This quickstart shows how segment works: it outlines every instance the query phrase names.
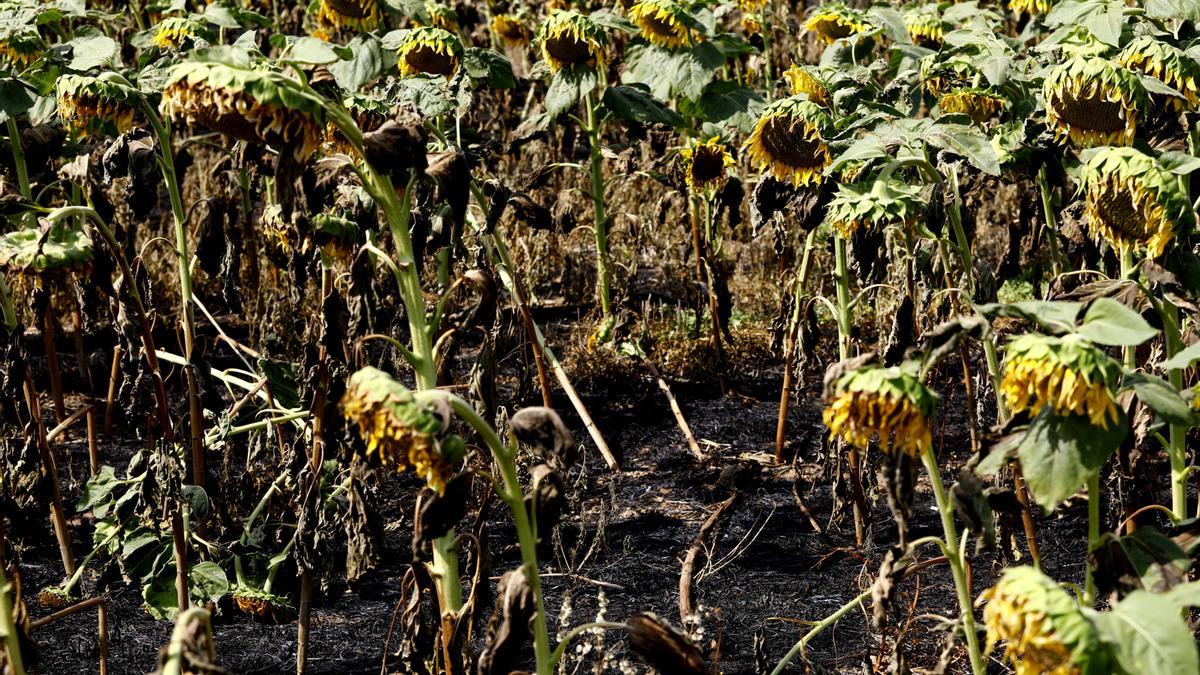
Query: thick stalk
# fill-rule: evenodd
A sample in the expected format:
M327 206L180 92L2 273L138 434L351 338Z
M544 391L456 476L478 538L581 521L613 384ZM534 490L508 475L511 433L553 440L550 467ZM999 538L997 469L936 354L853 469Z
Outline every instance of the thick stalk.
M965 561L961 556L961 551L953 514L953 507L943 484L939 467L931 449L926 449L921 454L922 461L929 475L942 523L945 546L944 552L950 565L956 589L969 657L974 675L984 675L986 668L979 647L971 590L968 584L965 567Z
M1098 545L1100 537L1100 491L1099 470L1089 476L1087 485L1088 493L1088 558L1085 562L1085 578L1084 605L1091 607L1095 605L1096 597L1096 586L1091 561L1091 555Z
M840 609L814 625L792 648L780 661L771 672L771 675L780 675L789 662L804 650L809 642L823 631L836 623L848 613L871 597L872 589L867 589L841 607Z
M782 454L785 441L787 416L790 402L790 391L793 379L793 365L796 337L801 318L804 293L816 230L815 228L807 234L799 273L795 283L792 312L785 337L784 362L784 376L781 388L778 422L777 420L775 456L777 462L782 462Z
M1187 464L1185 443L1188 429L1186 425L1171 424L1169 428L1168 451L1171 469L1172 511L1177 521L1187 518L1186 472ZM1178 309L1173 303L1163 302L1159 306L1163 317L1166 357L1171 358L1183 348L1180 333L1180 317ZM1169 383L1177 390L1183 390L1183 369L1172 369L1167 372Z
M590 92L585 98L587 131L590 147L590 160L589 169L594 216L594 232L597 251L597 289L601 312L601 329L599 333L600 341L607 341L611 330L612 317L607 222L605 203L602 149L601 144L602 129L596 118L595 105Z
M1062 273L1064 267L1058 241L1058 230L1051 191L1049 187L1045 164L1038 171L1036 179L1040 194L1047 235L1049 241L1052 258L1052 272L1055 277Z
M835 234L835 271L837 290L837 323L839 336L838 343L840 360L844 360L850 357L852 324L851 315L847 243L841 235ZM861 546L865 539L865 498L862 491L860 460L857 448L849 447L848 454L852 506L855 528L856 543Z
M9 115L6 120L10 146L17 175L20 195L27 200L32 198L30 182L19 130L17 123L13 116Z
M0 632L3 638L3 644L8 660L8 669L12 675L25 675L18 637L18 628L13 617L12 597L8 594L13 590L7 580L4 565L0 564Z

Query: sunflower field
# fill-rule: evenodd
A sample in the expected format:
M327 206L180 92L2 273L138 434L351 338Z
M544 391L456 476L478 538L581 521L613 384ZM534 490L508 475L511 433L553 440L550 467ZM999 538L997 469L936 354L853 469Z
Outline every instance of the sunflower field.
M128 0L0 0L0 553L0 674L402 673L440 675L892 673L1200 675L1200 222L1200 0L549 0Z

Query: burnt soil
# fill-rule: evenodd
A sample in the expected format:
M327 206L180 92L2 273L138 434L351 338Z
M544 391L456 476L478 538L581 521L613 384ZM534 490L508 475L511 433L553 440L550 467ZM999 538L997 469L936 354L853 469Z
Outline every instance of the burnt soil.
M589 383L584 395L590 411L620 459L621 473L608 471L576 415L565 416L585 451L569 478L572 508L541 555L551 634L555 633L564 596L571 600L565 620L572 625L594 619L601 604L609 621L648 609L679 625L679 580L682 558L716 505L737 491L740 497L720 520L699 560L694 596L701 615L691 628L717 673L757 673L756 653L771 669L814 620L824 618L870 585L885 551L897 541L894 520L873 479L867 484L872 505L864 547L855 546L850 506L836 501L825 469L832 461L820 421L820 373L805 372L792 401L785 465L771 462L782 367L777 363L729 370L725 388L676 382L672 388L708 459L702 463L691 455L661 392L643 372L620 379L624 384ZM378 673L388 627L410 555L411 505L418 485L410 475L388 476L382 512L386 523L386 547L381 565L352 588L336 583L316 600L310 657L311 673ZM910 668L933 668L944 649L938 616L952 616L957 602L948 568L935 564L902 582L886 628L868 631L869 602L810 643L808 671L798 657L786 672L880 672L896 659L891 650L903 630L903 657ZM214 619L219 662L234 673L294 673L296 624L266 625L226 609ZM118 583L109 590L109 673L149 673L173 626L144 613L138 587ZM55 622L34 634L40 656L30 672L50 674L96 672L96 614L90 611ZM1039 520L1044 565L1056 579L1082 580L1086 517L1083 502L1078 500ZM969 455L970 443L961 383L940 372L944 414L935 441L948 485ZM45 537L21 557L26 595L60 581L58 556L48 529ZM565 672L591 672L599 654L609 658L615 673L623 658L636 663L622 634L578 641ZM493 579L520 560L506 511L494 503L486 517ZM79 427L55 445L71 505L87 473L87 450ZM940 534L940 523L924 476L914 498L911 535ZM975 594L989 585L999 564L995 553L972 556ZM106 462L121 467L134 442L115 440L102 446ZM90 518L75 514L71 522L79 550L92 529ZM954 650L948 673L968 672L964 650ZM824 532L816 532L797 504L801 499ZM558 391L555 407L570 412L570 402ZM34 619L48 613L30 602ZM83 585L86 594L96 581L90 573ZM918 559L937 555L927 546ZM295 589L294 578L280 584Z

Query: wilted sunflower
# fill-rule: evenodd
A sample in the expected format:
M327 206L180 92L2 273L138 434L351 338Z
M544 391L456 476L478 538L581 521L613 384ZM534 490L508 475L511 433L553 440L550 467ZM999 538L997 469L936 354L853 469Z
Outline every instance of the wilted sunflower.
M512 47L523 46L529 43L533 33L518 17L511 15L499 14L494 16L491 22L491 29L504 44Z
M138 94L130 87L116 80L116 74L105 73L97 77L66 74L59 77L55 84L58 114L70 132L82 138L99 135L124 133L133 125L135 99Z
M295 615L295 609L286 598L255 588L236 584L230 591L233 604L240 612L264 621L272 623L284 623L292 620Z
M554 11L539 28L537 35L543 57L547 62L551 70L555 72L576 67L596 67L604 64L604 49L608 39L604 30L587 16L574 11Z
M951 91L941 96L938 101L938 106L944 114L964 114L971 118L976 124L981 124L1003 109L1005 104L1005 99L985 89L973 88L959 88Z
M1131 145L1136 133L1140 113L1147 108L1149 103L1146 91L1135 73L1106 59L1097 57L1075 57L1051 70L1043 85L1047 122L1060 139L1068 139L1078 146L1091 147L1102 145Z
M811 66L801 66L793 64L783 73L789 84L790 94L795 95L804 95L811 101L825 108L830 106L830 98L827 84L816 76Z
M341 404L346 419L356 421L367 444L367 457L377 454L383 465L395 465L398 472L410 468L439 494L443 491L449 468L466 454L461 439L454 436L444 437L449 422L445 417L430 411L415 401L411 392L384 372L368 366L350 376Z
M389 109L387 105L379 101L355 94L351 94L343 98L342 105L362 132L367 133L379 129L389 118ZM324 151L329 154L343 154L354 156L355 152L336 125L328 123L325 128L322 146Z
M154 45L165 50L182 48L187 42L199 39L211 41L211 34L206 25L199 21L185 17L169 17L158 23L151 40Z
M1057 1L1058 0L1010 0L1009 5L1009 9L1019 14L1041 15L1050 13Z
M946 58L939 54L935 54L921 59L919 67L921 89L933 96L938 97L950 91L966 87L980 74L970 61L956 57Z
M763 29L761 15L754 13L744 13L740 20L740 24L745 35L749 36L760 35Z
M41 57L45 50L45 43L36 31L19 31L0 38L0 61L9 69L15 71L22 71Z
M1183 99L1171 98L1172 105L1178 110L1185 109L1193 109L1200 105L1200 64L1180 49L1149 36L1141 36L1130 42L1115 58L1116 63L1131 70L1157 78L1183 95Z
M914 43L927 46L936 46L941 44L946 30L949 25L938 16L935 7L931 10L924 9L911 11L904 16L905 25Z
M443 76L449 79L457 72L463 53L463 45L457 36L442 28L428 27L414 28L404 35L397 50L398 58L398 65L401 75L407 77L420 74Z
M1017 675L1096 675L1111 672L1111 657L1096 628L1074 600L1059 585L1039 571L1030 567L1009 568L995 585L981 594L980 601L985 602L983 617L987 635L986 652L990 653L1000 641L1004 643L1005 658L1013 667Z
M376 29L383 23L383 10L380 0L320 0L317 10L317 21L319 25L330 26L337 30L348 30L362 32L368 32Z
M848 444L864 450L868 449L872 438L877 438L881 448L885 453L900 452L913 456L932 449L931 426L937 405L937 396L911 374L896 367L885 368L871 365L844 374L836 383L823 414L823 421L832 437L839 436Z
M723 143L719 142L719 137L713 137L706 141L693 141L689 147L680 151L680 155L684 162L687 186L694 193L710 193L718 191L723 187L727 177L727 169L735 163Z
M59 224L44 233L37 228L29 227L12 231L0 236L0 271L8 271L13 273L39 275L74 272L81 273L89 270L93 256L93 245L91 239L81 231L69 229Z
M820 41L826 44L830 44L838 40L871 30L873 27L865 13L852 8L841 2L830 2L820 6L812 16L804 22L805 30L814 33Z
M863 182L839 185L837 192L827 207L825 221L844 238L850 238L856 230L909 225L927 208L919 187L912 186L896 178L885 180L868 180Z
M184 62L173 67L167 81L160 108L164 115L174 120L186 122L189 126L206 128L242 140L270 145L278 149L290 148L296 161L304 161L319 146L323 136L324 120L322 101L303 90L299 84L276 71L245 68L216 63Z
M1078 415L1087 417L1093 425L1108 429L1119 421L1119 414L1113 399L1112 387L1116 385L1121 375L1121 365L1096 346L1076 335L1058 337L1035 334L1027 334L1015 338L1006 345L1006 357L1000 389L1013 413L1028 410L1035 415L1047 406L1056 416Z
M458 15L452 7L437 2L427 1L424 7L430 18L430 26L453 32L458 30Z
M822 173L832 160L822 131L832 126L832 118L817 104L801 97L793 96L772 103L758 120L746 145L749 157L770 171L776 179L797 186L820 183L823 179Z
M1095 239L1105 241L1118 250L1144 250L1152 258L1159 257L1175 236L1177 225L1186 215L1189 209L1187 196L1182 191L1176 176L1155 159L1133 148L1102 148L1091 156L1082 171L1081 189L1086 191L1085 207L1089 226Z
M689 25L695 23L683 6L671 0L642 0L628 10L629 16L641 31L641 36L653 45L668 49L676 49L686 47L701 40L700 34Z

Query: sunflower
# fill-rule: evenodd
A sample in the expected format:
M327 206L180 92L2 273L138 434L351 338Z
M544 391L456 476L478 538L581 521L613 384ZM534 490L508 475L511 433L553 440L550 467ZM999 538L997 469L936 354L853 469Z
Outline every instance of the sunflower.
M537 37L543 57L553 72L578 67L590 68L604 65L604 49L607 42L607 36L603 29L587 16L575 11L555 10L539 27Z
M745 14L756 14L761 12L768 4L768 0L736 0L736 4L739 10Z
M273 623L284 623L292 620L295 615L295 609L286 598L258 589L242 585L236 585L229 591L234 606L241 612L255 618Z
M1014 668L1016 675L1098 675L1109 672L1111 656L1096 628L1074 600L1059 585L1039 571L1030 567L1009 568L996 584L982 593L979 599L984 602L983 617L987 636L986 651L990 653L1000 641L1004 643L1005 658Z
M919 67L921 89L934 97L938 97L953 90L967 87L980 74L970 61L955 57L945 58L938 53L921 59Z
M1057 416L1081 415L1087 417L1093 425L1106 429L1118 422L1119 415L1111 392L1121 375L1121 366L1102 350L1079 336L1056 337L1027 333L1008 342L1000 390L1013 413L1029 409L1033 415L1047 407Z
M914 43L919 45L936 47L941 44L945 33L949 25L938 16L935 11L915 10L905 14L904 19L905 25Z
M206 25L196 20L184 17L169 17L157 24L151 42L156 46L165 50L181 49L186 43L201 39L207 41L211 40L211 35Z
M873 180L839 185L837 192L827 207L825 221L844 238L849 238L859 229L878 229L891 226L904 226L912 223L927 208L919 187L911 186L895 177L887 180Z
M290 148L298 161L303 161L319 146L323 135L324 121L322 102L302 89L299 84L276 71L245 68L217 63L185 62L175 66L169 75L160 106L162 113L171 119L186 122L189 126L206 128L245 141L268 144L279 149Z
M1146 91L1135 73L1106 59L1097 57L1075 57L1051 70L1043 84L1047 123L1060 139L1068 139L1074 144L1085 147L1101 145L1129 145L1134 141L1140 112L1148 107L1149 103Z
M706 141L693 141L689 147L680 151L680 156L684 161L686 182L690 191L694 193L715 193L723 187L727 177L727 168L736 164L724 145L719 141L719 137L713 137Z
M66 74L59 77L55 84L58 114L70 132L81 138L102 135L123 133L133 126L135 100L138 94L130 87L118 81L114 73L106 73L96 77Z
M491 29L504 44L513 47L523 46L529 43L533 33L518 17L511 15L499 14L494 16L491 22Z
M1091 156L1082 171L1081 189L1086 191L1085 207L1089 226L1097 239L1105 241L1119 251L1135 249L1146 251L1151 258L1159 257L1174 237L1179 222L1186 217L1189 207L1187 196L1183 192L1175 175L1153 158L1136 149L1111 147L1101 149Z
M826 44L831 44L835 41L868 31L874 28L865 13L852 8L841 2L831 2L820 6L817 10L804 24L805 31L814 33L820 41Z
M382 24L384 15L380 0L320 0L317 11L317 21L318 25L331 27L338 31L347 31L367 32L375 30Z
M740 24L745 35L749 36L760 35L763 28L761 15L754 13L744 13L740 20Z
M944 114L964 114L971 118L976 124L981 124L993 116L1005 107L1005 99L985 89L973 88L960 88L945 93L938 99L938 106Z
M811 101L826 109L830 107L830 97L827 83L814 74L814 68L809 66L801 66L793 64L783 73L789 84L790 94L795 95L804 95Z
M463 55L463 46L458 37L445 29L433 27L420 27L407 32L402 39L397 51L398 57L398 65L401 75L407 77L421 74L443 76L450 80L457 71Z
M1147 36L1141 36L1130 42L1115 58L1116 63L1131 70L1157 78L1183 95L1183 99L1171 98L1172 104L1177 110L1194 109L1200 104L1200 64L1179 48Z
M89 271L93 255L93 245L91 239L81 231L68 229L59 225L44 233L37 228L29 227L12 231L0 236L0 269L22 274L40 275L72 272L83 273Z
M351 94L343 98L342 104L361 131L367 133L379 129L389 118L390 111L386 105L379 101L355 94ZM336 125L329 123L325 126L322 145L322 149L328 154L343 154L354 156L355 152Z
M0 60L8 69L20 72L41 58L45 50L45 43L36 31L23 31L10 34L0 39Z
M629 16L640 29L642 37L653 45L667 49L676 49L687 47L701 39L701 35L688 25L696 23L687 13L683 6L671 0L642 0L628 10Z
M430 19L430 26L453 32L458 30L458 18L457 14L453 8L437 2L427 1L425 5L426 11L429 15Z
M354 373L350 378L341 405L346 419L356 421L367 444L367 456L378 454L382 465L395 465L399 472L411 467L433 489L440 494L451 466L466 454L461 440L454 436L444 437L449 421L419 404L408 389L385 373L372 367L366 367Z
M1056 4L1057 0L1010 0L1009 5L1009 9L1019 14L1041 15L1048 14Z
M839 437L849 445L865 450L869 447L872 438L876 438L885 453L901 452L914 456L932 449L931 425L937 404L937 396L911 374L896 367L867 366L845 374L837 381L823 414L823 421L832 437Z
M833 124L828 114L817 104L802 97L794 96L772 103L758 120L746 145L749 157L771 171L776 179L797 186L820 183L823 179L822 173L832 160L822 133Z

